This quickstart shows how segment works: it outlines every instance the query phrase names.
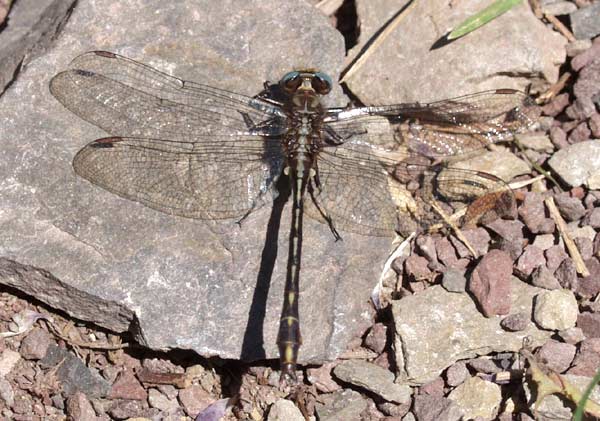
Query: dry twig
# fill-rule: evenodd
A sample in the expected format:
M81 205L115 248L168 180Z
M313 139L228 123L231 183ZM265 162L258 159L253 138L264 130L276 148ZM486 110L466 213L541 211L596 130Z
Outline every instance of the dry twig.
M547 103L554 98L557 94L563 90L567 82L571 78L571 73L565 71L562 75L558 81L551 86L542 94L536 99L536 104L543 104Z
M551 217L555 222L559 232L559 235L562 237L570 256L573 260L578 273L585 277L589 276L590 274L577 247L568 231L567 226L556 205L553 197L547 197L544 201L549 211Z
M455 233L457 238L464 244L472 255L475 258L479 257L478 254L464 235L456 223L453 221L451 216L447 215L439 205L433 200L431 203L432 208L441 216L445 223L449 225Z

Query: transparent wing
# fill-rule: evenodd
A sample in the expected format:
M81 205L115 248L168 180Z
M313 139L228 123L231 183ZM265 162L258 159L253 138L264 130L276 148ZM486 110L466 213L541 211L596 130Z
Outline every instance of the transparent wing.
M510 89L492 90L427 104L403 104L367 107L331 112L328 119L332 128L342 138L349 138L354 133L360 133L369 116L381 116L387 118L396 125L396 140L401 139L411 152L430 157L440 157L465 154L475 151L495 142L511 140L514 134L527 130L534 124L539 111L537 106L525 93ZM390 132L388 136L391 140L394 136ZM366 124L378 124L372 122Z
M510 189L501 179L485 173L452 168L444 165L431 166L424 161L415 161L414 156L401 148L389 148L374 145L366 136L355 135L345 143L324 148L319 155L317 172L318 176L314 188L314 203L306 207L308 215L323 222L328 215L336 228L365 235L388 236L398 227L407 226L407 218L413 219L423 229L443 220L442 216L433 209L432 204L440 205L443 211L450 213L467 207L464 223L472 224L484 217L493 218L490 212L496 211L496 216L505 216L514 211L514 198ZM404 186L411 184L410 193Z
M364 235L392 236L398 224L397 207L390 192L388 172L393 168L385 168L392 163L391 159L380 158L386 153L392 152L361 141L357 138L336 147L325 148L320 152L317 164L317 176L311 185L313 201L307 200L306 213L313 218L323 221L325 216L329 217L336 228ZM398 152L394 157L399 158L402 154Z
M91 182L123 197L140 203L165 213L191 218L208 219L240 218L262 204L261 200L269 190L281 172L283 157L278 141L266 142L260 137L237 138L226 141L214 141L207 139L197 142L184 142L137 138L112 137L96 140L79 151L72 162L76 173Z
M258 98L253 98L170 76L130 59L109 52L97 51L84 54L72 60L69 69L56 75L50 82L51 93L67 108L80 117L113 135L154 138L183 141L202 135L224 136L251 134L258 135L279 135L285 120L278 107ZM264 127L263 131L253 129L254 125Z

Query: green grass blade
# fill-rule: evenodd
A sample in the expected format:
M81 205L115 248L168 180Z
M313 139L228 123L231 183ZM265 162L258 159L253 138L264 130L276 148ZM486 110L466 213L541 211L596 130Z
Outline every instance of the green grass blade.
M447 37L447 40L452 40L461 37L474 30L484 25L507 11L522 1L520 0L497 0L486 8L478 13L470 17L457 26Z

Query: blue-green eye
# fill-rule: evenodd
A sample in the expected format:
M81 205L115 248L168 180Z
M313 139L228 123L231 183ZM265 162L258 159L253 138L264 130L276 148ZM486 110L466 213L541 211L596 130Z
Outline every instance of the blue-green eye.
M287 73L281 78L281 82L284 83L295 79L299 77L300 75L301 74L297 71L292 71Z
M333 83L331 78L326 74L322 72L316 72L313 77L311 83L313 89L319 94L324 95L330 92L332 88Z
M295 92L302 82L302 80L300 76L300 72L296 71L292 71L284 75L280 82L280 84L286 91L290 92Z

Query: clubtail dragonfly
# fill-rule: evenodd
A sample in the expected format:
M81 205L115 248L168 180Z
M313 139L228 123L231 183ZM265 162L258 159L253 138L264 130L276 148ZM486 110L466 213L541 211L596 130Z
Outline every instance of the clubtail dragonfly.
M424 206L408 208L420 222L427 221L425 207L433 200L457 204L492 196L484 210L498 210L498 204L513 198L502 181L488 174L450 169L440 158L476 151L494 142L511 139L514 133L526 129L531 123L528 95L511 89L494 90L428 104L401 104L382 106L324 108L320 98L330 92L333 80L321 72L310 70L291 71L277 84L265 84L265 90L257 96L249 97L207 85L182 80L111 52L97 51L84 54L74 59L67 70L55 76L50 83L51 93L69 110L113 136L91 142L79 151L73 160L74 172L95 184L116 194L168 214L207 220L234 219L241 220L269 200L276 181L283 174L289 178L292 200L292 222L290 231L288 266L278 340L282 377L294 379L301 338L298 312L303 214L328 224L333 234L339 239L338 230L376 236L390 236L408 216L395 193L401 182L413 183L412 191Z

